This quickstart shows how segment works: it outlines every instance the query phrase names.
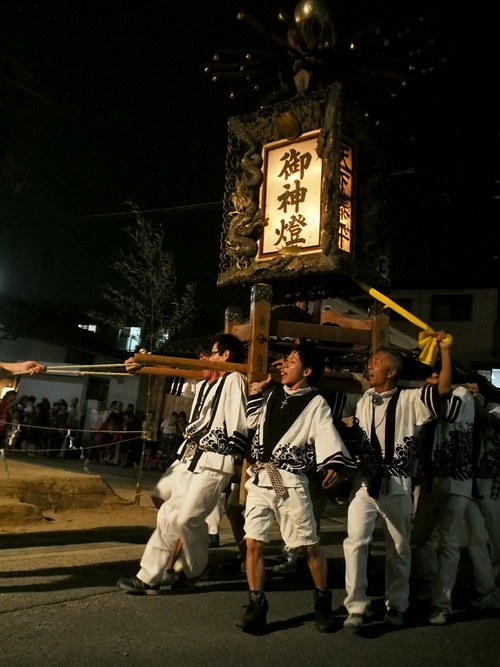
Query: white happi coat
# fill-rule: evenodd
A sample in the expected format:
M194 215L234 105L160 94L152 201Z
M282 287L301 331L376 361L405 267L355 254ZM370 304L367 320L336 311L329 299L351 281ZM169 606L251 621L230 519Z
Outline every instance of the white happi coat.
M190 421L185 431L186 439L179 449L181 459L172 465L167 480L169 497L160 507L157 517L157 527L147 544L141 560L138 578L149 584L160 584L165 569L180 540L182 541L182 549L179 557L187 578L197 578L204 570L208 561L208 531L206 519L218 503L221 494L228 485L234 473L234 454L242 456L245 450L247 435L246 412L246 386L243 376L238 373L230 373L212 383L202 382L197 387ZM192 443L199 448L183 459L182 455Z
M472 456L473 434L475 412L473 396L467 388L461 386L454 389L450 398L446 415L437 421L431 455L432 493L446 493L458 495L470 496L472 492Z
M234 474L234 455L244 457L248 433L246 415L246 381L241 373L232 372L211 383L207 381L200 382L196 388L189 423L184 432L185 439L178 451L181 458L189 442L196 442L199 448L189 467L193 470L210 469Z
M395 417L394 458L385 468L385 482L382 492L386 495L410 494L412 489L412 476L416 473L417 455L417 440L422 426L439 415L440 401L437 386L428 386L418 389L404 389L400 391ZM342 417L352 416L355 409L355 426L360 429L361 469L354 483L354 491L363 486L368 487L370 476L363 473L379 463L376 451L370 441L373 418L383 456L385 451L386 412L393 393L389 391L379 395L372 387L363 394L347 394L344 403Z
M270 460L278 469L284 487L298 487L304 484L304 473L314 469L318 470L324 466L337 467L356 467L333 423L331 411L325 399L317 393L273 448ZM251 445L251 458L261 462L264 451L263 437L267 406L271 395L270 391L265 397L262 393L251 395L248 399L247 417L249 429L256 429ZM266 470L258 470L258 486L265 487L273 486ZM250 476L254 474L249 468L248 472Z
M386 608L405 612L408 607L409 583L411 568L411 526L410 522L413 504L411 496L412 480L416 465L417 449L417 439L423 425L439 413L440 400L437 388L429 386L422 388L378 393L372 388L362 395L349 395L351 408L356 404L354 426L359 431L360 469L353 483L353 496L348 508L347 537L344 542L346 598L344 602L349 614L366 614L371 604L367 591L367 562L369 547L377 519L381 518L384 523L386 558ZM380 446L381 453L371 442L371 434L374 429ZM389 411L389 404L398 396L395 410ZM384 461L387 446L387 454L393 453L391 460ZM386 442L386 435L392 439L393 432L394 442ZM381 485L374 484L378 474ZM343 398L344 408L349 401ZM427 394L428 405L423 404Z
M493 425L484 431L481 435L480 446L475 463L475 477L476 487L472 489L474 499L470 500L466 512L466 522L468 526L469 542L469 551L473 564L476 587L478 594L486 595L496 590L500 583L500 426L500 403L488 403L483 408L493 416Z
M489 403L483 407L486 411L493 415L494 421L493 427L486 430L481 439L481 446L478 455L476 478L479 497L490 497L495 500L498 500L500 487L500 404L496 403Z

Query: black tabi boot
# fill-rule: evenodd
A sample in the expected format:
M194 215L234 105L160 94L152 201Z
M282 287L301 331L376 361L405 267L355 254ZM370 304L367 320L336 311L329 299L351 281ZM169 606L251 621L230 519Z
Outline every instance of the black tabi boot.
M241 626L244 632L252 634L259 634L265 631L267 623L266 617L269 605L264 593L260 591L249 591L249 603L245 612L241 620Z
M332 632L334 628L334 618L332 608L332 594L329 589L323 590L315 588L313 594L314 592L315 626L319 632L324 633Z

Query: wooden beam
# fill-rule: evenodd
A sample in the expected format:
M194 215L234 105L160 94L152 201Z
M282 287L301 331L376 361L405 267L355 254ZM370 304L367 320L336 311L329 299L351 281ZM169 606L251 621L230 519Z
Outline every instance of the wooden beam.
M389 328L390 320L389 316L385 311L372 316L373 325L371 347L374 354L380 347L389 345Z
M251 335L251 327L249 322L244 324L233 324L230 329L227 333L231 333L242 341L246 342L250 339Z
M175 377L180 377L188 379L204 379L201 371L185 369L172 368L165 366L144 366L131 374L135 375Z
M213 369L227 372L234 371L245 373L247 372L247 364L211 361L178 357L170 357L159 355L153 355L136 353L134 356L134 361L139 364L145 364L149 366L166 366L174 368L180 368L200 370Z
M349 329L341 327L284 321L279 321L270 327L270 335L275 335L279 337L284 337L306 339L310 339L316 341L324 341L362 345L370 345L372 341L372 334L371 327L368 329Z
M359 329L372 331L373 326L373 321L368 319L358 319L350 318L337 311L331 310L321 312L321 324L336 324L342 327L350 329Z

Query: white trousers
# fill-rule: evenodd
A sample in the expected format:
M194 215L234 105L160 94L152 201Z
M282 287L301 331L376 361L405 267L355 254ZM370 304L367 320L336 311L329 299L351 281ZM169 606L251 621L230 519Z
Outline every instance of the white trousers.
M174 472L178 466L184 466L183 462L177 461L172 464L162 476L150 494L152 498L159 498L166 502L171 497L177 476ZM207 516L206 520L208 527L208 534L213 535L218 534L219 527L225 508L226 494L222 493L218 502L212 512Z
M218 535L220 523L225 510L226 494L222 492L216 505L210 514L207 516L206 521L208 527L208 531L209 535Z
M179 557L184 572L189 579L201 575L208 563L208 530L206 518L213 510L220 498L222 492L230 482L231 474L206 469L194 472L189 471L187 465L181 463L171 472L172 492L170 498L164 502L158 511L157 520L157 527L148 542L140 562L141 568L136 576L144 582L151 585L160 583L165 569L179 539L182 539L182 549Z
M431 605L452 612L451 596L456 580L460 555L460 542L465 511L470 498L463 496L443 493L429 492L424 481L421 486L419 499L413 527L414 563L417 584L422 592L431 593Z
M153 489L150 494L152 498L156 497L165 501L169 500L172 494L174 486L177 476L176 469L180 467L185 469L186 465L177 460L168 468L158 481L156 486Z
M481 480L482 485L481 492L485 494L481 499L469 501L465 514L465 519L467 530L467 542L473 566L477 591L479 595L489 592L495 585L500 587L500 500L490 498L493 480Z
M344 604L349 614L367 614L371 601L367 594L367 569L368 555L374 529L378 516L382 519L385 537L386 559L386 608L405 612L409 604L409 582L411 570L411 519L413 504L410 494L394 495L380 494L378 499L371 498L364 486L357 491L348 508L347 537L343 543L345 562L345 582L347 595Z

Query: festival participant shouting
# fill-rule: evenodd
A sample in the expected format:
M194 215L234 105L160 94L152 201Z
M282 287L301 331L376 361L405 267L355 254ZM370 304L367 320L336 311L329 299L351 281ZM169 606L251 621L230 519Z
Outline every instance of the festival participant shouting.
M325 399L319 395L316 387L325 365L323 356L316 347L306 342L293 347L281 369L281 386L273 382L271 374L265 382L255 382L251 385L247 412L249 429L256 429L252 442L250 456L255 462L248 470L250 476L245 486L247 493L245 509L246 571L249 588L249 605L241 620L242 631L258 635L266 630L268 605L264 590L265 569L263 554L264 544L268 542L270 528L277 520L284 543L289 548L305 548L309 567L315 587L314 592L315 623L317 630L324 633L333 631L332 595L327 586L327 561L320 547L306 472L315 468L324 474L322 485L326 489L334 484L339 470L355 466L333 423L330 409Z
M367 376L370 388L363 394L355 396L355 428L359 429L359 447L361 463L353 484L353 496L348 508L347 525L347 536L343 543L346 569L345 582L347 595L344 601L348 614L343 627L355 630L363 628L370 621L369 612L371 601L368 591L367 566L371 542L377 519L380 517L384 524L386 556L385 603L387 611L384 620L388 626L399 627L403 625L409 604L409 587L411 568L411 520L413 511L412 480L416 470L418 437L424 424L447 413L451 384L450 335L439 330L436 335L441 354L441 370L437 383L416 389L399 389L398 380L404 369L404 359L399 351L391 348L381 348L372 355L368 363ZM344 410L343 417L351 416Z

